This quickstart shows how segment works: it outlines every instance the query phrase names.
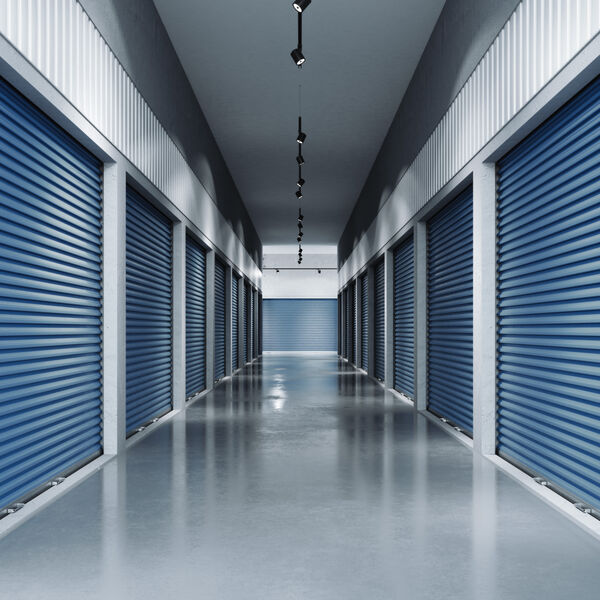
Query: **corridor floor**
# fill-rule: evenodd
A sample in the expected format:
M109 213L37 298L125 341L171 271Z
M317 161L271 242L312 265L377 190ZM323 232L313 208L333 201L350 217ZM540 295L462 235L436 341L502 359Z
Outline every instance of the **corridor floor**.
M132 448L0 540L0 599L5 600L172 599L351 600L524 599L597 600L600 596L600 544L486 461L478 457L433 423L334 356L267 355L190 406L188 410L163 424Z

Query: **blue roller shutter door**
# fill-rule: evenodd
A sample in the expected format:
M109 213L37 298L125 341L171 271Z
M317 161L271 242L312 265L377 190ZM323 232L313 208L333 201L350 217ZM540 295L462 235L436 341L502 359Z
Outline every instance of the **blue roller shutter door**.
M364 275L361 279L361 368L368 371L368 275Z
M352 361L352 338L353 340L352 331L352 310L351 289L349 285L345 290L346 300L346 313L345 317L346 331L346 358L350 361Z
M409 397L414 399L414 347L415 343L414 328L414 246L412 236L399 245L394 252L394 388Z
M46 482L90 460L101 452L102 400L101 394L102 214L102 166L100 162L0 78L0 300L2 307L0 328L0 508L42 489Z
M428 267L427 271L428 317L428 406L429 410L459 426L468 433L472 433L473 421L473 246L472 222L473 200L472 191L470 187L432 218L428 223Z
M337 326L338 346L338 355L342 355L342 340L341 325L342 321L341 317L342 313L341 294L338 294L337 302L338 302L337 310L338 328Z
M254 289L250 287L250 354L252 359L256 357L255 326L255 296Z
M186 396L190 397L206 388L206 254L204 249L189 236L186 241Z
M236 370L239 366L239 362L238 358L239 354L239 347L238 343L239 337L238 327L239 329L238 294L238 290L239 280L234 274L232 277L232 349L232 370Z
M126 430L129 435L139 427L171 410L172 404L172 225L168 218L154 207L129 186L127 190L126 243L126 295L127 299L126 322Z
M498 163L498 400L497 441L500 454L548 480L568 494L600 510L600 266L599 239L600 197L600 81L596 80Z
M264 320L265 350L270 351L328 351L335 352L337 321L336 314L337 308L335 299L265 299L264 304Z
M263 338L262 340L263 332L263 298L261 293L258 296L258 354L262 356L263 348Z
M358 364L358 325L357 302L357 284L356 279L352 284L350 289L352 297L352 361L354 364Z
M247 363L249 359L249 353L248 349L249 345L249 335L250 319L249 315L250 307L250 298L249 287L246 282L244 285L244 321L243 325L244 335L243 343L244 347L243 349L244 363Z
M214 349L215 353L214 362L214 379L218 380L224 377L225 373L226 331L226 304L225 287L226 271L225 267L221 261L215 260L215 296L214 319Z
M385 379L385 267L384 260L380 260L375 267L375 294L374 303L375 325L374 337L375 359L374 371L375 377L382 381Z

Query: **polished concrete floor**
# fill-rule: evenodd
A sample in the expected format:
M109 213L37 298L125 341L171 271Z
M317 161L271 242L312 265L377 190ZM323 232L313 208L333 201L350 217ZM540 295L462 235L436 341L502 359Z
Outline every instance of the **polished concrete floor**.
M479 459L448 434L335 357L269 356L246 369L133 446L130 450L0 540L0 596L1 600L66 599L255 599L350 600L490 599L598 600L600 596L600 544L483 459Z

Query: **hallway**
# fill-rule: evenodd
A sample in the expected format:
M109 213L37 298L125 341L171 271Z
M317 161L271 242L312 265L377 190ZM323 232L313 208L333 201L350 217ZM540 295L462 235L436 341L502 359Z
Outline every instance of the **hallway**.
M160 426L120 456L0 541L0 598L5 599L187 598L227 599L412 599L454 598L500 600L528 598L593 600L600 588L599 544L487 461L479 458L424 416L415 417L411 407L333 355L266 355Z

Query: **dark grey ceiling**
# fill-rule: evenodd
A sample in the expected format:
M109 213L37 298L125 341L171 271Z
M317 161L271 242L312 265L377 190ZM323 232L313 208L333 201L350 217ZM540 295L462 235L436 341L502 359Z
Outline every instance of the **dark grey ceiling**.
M444 0L379 0L372 2L353 0L314 0L304 15L304 52L308 61L302 70L296 68L288 54L296 43L297 16L289 0L154 0L159 12L264 245L295 243L295 217L297 206L295 182L297 178L295 137L298 111L298 84L302 85L303 126L309 136L304 151L306 162L303 173L306 180L304 204L306 244L337 244L341 234L441 10Z

